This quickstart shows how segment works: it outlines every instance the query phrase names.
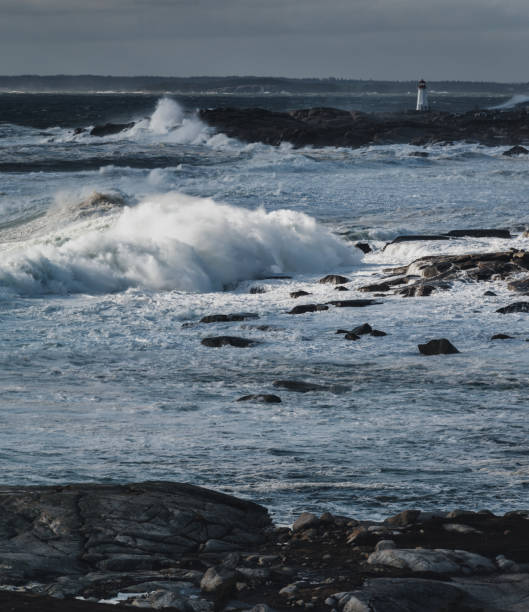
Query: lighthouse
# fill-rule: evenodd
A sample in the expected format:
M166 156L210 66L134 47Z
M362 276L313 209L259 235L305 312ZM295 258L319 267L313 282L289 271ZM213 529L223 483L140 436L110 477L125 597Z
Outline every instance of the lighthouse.
M418 84L417 102L416 111L428 111L429 109L427 93L427 88L426 83L422 78Z

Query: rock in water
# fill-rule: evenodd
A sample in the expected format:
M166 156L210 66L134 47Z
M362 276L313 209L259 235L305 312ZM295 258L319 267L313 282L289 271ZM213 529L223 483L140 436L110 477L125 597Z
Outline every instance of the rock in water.
M500 308L496 311L497 313L506 314L508 313L529 312L529 302L516 302L504 307Z
M328 310L328 306L320 304L306 304L302 305L296 306L290 310L288 314L303 314L308 312L312 312L323 311Z
M418 348L421 353L425 355L453 354L459 353L458 349L448 340L444 338L439 339L433 339L424 344L419 344Z
M136 124L133 122L128 123L120 124L109 123L102 125L96 126L90 131L90 135L93 136L101 137L109 135L113 135L132 128Z
M218 336L214 337L207 337L202 339L201 344L208 347L214 347L216 348L226 346L232 346L241 348L250 347L256 345L260 343L259 341L240 337L232 336Z
M274 387L280 387L285 388L291 391L299 392L304 393L312 391L317 391L326 390L327 387L320 385L312 383L308 383L303 381L283 380L284 381L275 381L273 384Z
M359 249L365 254L366 254L373 251L371 247L368 243L362 242L356 242L354 246Z
M235 322L242 321L250 319L258 319L259 315L256 313L243 312L241 313L221 314L217 314L209 315L205 316L200 319L200 323L206 323L229 322Z
M310 293L303 290L298 290L290 293L290 297L297 299L297 298L302 297L307 295L311 295Z
M512 156L525 155L529 154L529 150L528 150L524 147L520 145L517 145L505 151L504 151L502 155L507 156Z
M319 280L319 283L324 284L328 284L341 285L350 282L350 279L347 278L343 276L337 275L328 275Z
M281 403L281 399L279 396L272 394L253 394L249 395L243 396L237 399L238 402L248 401L252 401L260 403Z

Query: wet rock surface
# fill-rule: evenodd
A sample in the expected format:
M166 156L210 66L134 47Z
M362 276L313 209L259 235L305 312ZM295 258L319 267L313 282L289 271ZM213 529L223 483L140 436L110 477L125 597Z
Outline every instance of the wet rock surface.
M529 115L523 110L514 109L510 111L488 110L472 111L458 114L436 111L421 113L411 112L369 114L356 111L348 111L331 108L315 108L281 112L275 112L257 108L216 108L200 110L199 117L218 131L245 142L261 142L277 146L286 141L297 147L308 146L360 147L370 144L410 144L421 145L459 141L475 142L490 146L507 145L518 145L505 154L509 156L525 154L519 143L529 142Z
M208 347L217 348L227 346L231 346L239 348L243 348L250 347L254 346L260 343L259 341L235 336L214 336L201 339L201 344Z
M0 610L35 612L96 612L110 607L96 602L121 596L116 610L127 604L142 608L208 612L236 610L272 610L405 611L416 612L449 610L522 612L529 601L529 512L521 511L498 516L486 511L423 512L409 509L382 522L360 521L326 512L320 516L307 512L297 517L292 529L272 526L266 510L256 504L188 485L164 483L143 483L132 485L73 485L69 487L5 487L1 489L0 549L2 553ZM106 568L104 560L131 558L151 559L151 567ZM50 573L45 556L62 557L63 563ZM11 566L18 564L19 576L15 582ZM39 559L32 569L26 562L31 556Z
M431 356L431 355L450 354L455 354L459 352L455 346L448 340L444 338L439 339L433 339L423 344L419 344L418 348L421 354Z

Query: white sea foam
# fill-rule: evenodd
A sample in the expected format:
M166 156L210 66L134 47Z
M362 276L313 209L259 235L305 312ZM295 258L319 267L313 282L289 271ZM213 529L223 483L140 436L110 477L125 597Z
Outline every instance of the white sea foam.
M11 287L24 294L84 292L89 293L114 292L134 287L157 290L178 290L192 292L216 291L241 280L257 278L272 274L316 273L343 265L352 265L359 260L353 249L305 214L287 210L267 212L263 209L252 210L217 203L213 200L171 193L148 198L135 207L124 209L109 226L97 229L87 226L85 233L79 233L79 228L68 238L68 230L61 232L60 242L53 234L40 243L24 244L9 252L0 266L0 285Z
M529 95L525 94L515 94L511 99L504 103L489 108L492 110L508 109L513 108L518 105L529 102Z

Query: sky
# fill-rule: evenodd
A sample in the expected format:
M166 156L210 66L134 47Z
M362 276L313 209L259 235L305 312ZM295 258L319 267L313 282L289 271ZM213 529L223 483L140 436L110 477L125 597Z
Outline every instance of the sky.
M247 75L399 80L414 80L421 77L431 80L463 80L515 82L529 82L529 4L528 0L0 0L0 74L80 74L181 76L204 75Z

